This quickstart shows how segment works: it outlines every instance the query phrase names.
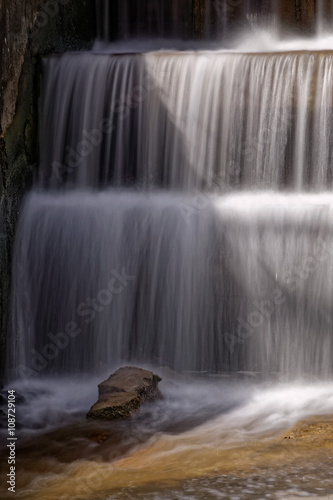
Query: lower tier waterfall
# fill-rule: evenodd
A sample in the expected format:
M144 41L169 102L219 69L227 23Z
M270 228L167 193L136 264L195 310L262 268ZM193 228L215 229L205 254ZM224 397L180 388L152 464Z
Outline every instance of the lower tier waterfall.
M100 366L116 366L123 362L150 362L184 371L247 371L269 373L277 372L289 376L310 375L325 376L332 372L333 339L332 335L333 265L333 195L258 193L254 192L221 196L199 193L195 196L166 192L148 192L108 190L103 192L33 193L26 199L17 239L13 296L13 341L10 347L11 363L22 376L44 370L61 373L96 370Z

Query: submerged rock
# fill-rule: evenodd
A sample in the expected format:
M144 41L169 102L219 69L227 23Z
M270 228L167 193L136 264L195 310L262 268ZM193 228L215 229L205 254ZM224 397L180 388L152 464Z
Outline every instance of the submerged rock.
M95 403L87 414L87 418L106 420L112 420L116 419L127 418L137 411L144 402L152 401L162 396L158 387L158 383L162 380L159 376L150 371L134 367L125 367L119 369L106 380L99 385L99 400Z

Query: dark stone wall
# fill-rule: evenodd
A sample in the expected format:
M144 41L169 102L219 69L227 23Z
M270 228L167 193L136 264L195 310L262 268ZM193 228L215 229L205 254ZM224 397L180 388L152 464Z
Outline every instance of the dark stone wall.
M296 29L298 31L307 33L308 32L312 32L314 30L315 22L316 4L316 0L281 0L280 16L282 24L288 28Z
M0 93L0 375L2 380L4 370L5 346L8 323L10 288L10 276L14 237L17 218L23 194L31 185L38 160L38 107L39 101L41 57L48 54L90 48L95 35L95 11L94 0L1 0L0 5L0 70L1 74Z
M219 34L218 33L224 23L231 28L244 18L248 3L246 0L189 0L192 2L193 22L193 35L198 38L203 38L207 32L214 36ZM310 33L314 31L316 9L318 0L279 0L279 15L282 27L286 27L290 30L306 33ZM251 11L268 15L273 5L273 1L265 0L250 0ZM326 6L323 6L327 12L332 14L332 0L325 0Z
M109 38L129 38L134 36L155 37L159 37L190 38L192 34L192 20L193 4L192 0L112 0L111 2L107 0L97 0L100 12L104 12L100 17L99 22L99 26L103 27L103 21L107 16L110 21L108 26L112 25L114 31L110 34ZM103 39L108 38L104 33Z

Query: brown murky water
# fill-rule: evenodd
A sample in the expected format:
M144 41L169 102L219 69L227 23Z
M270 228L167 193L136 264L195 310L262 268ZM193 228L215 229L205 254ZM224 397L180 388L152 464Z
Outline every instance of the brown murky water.
M17 429L20 440L17 450L16 498L23 500L56 500L203 499L258 500L267 498L278 499L322 497L326 499L333 495L333 417L329 413L333 400L333 384L296 385L290 386L223 382L216 390L216 384L201 384L196 381L194 386L188 383L177 388L165 385L166 400L149 405L136 417L130 421L113 423L87 422L82 411L70 416L64 413L62 423L58 422L52 429ZM224 396L224 409L219 401L216 408L212 403L221 389ZM3 500L14 497L2 485L0 496ZM311 411L319 412L318 416L309 418ZM301 414L307 418L295 425ZM238 403L232 399L232 394L237 394ZM2 455L5 464L6 450ZM211 395L204 399L204 392Z

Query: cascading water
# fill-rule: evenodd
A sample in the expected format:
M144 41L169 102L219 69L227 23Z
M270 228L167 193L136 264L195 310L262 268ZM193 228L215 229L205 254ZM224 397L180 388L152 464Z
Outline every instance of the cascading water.
M333 310L333 156L333 57L324 21L329 15L329 1L317 1L317 35L305 39L277 40L280 2L224 0L201 1L202 37L219 39L219 49L176 50L191 16L195 2L123 0L116 2L97 0L98 39L92 51L49 57L43 63L40 170L33 191L26 196L19 222L14 259L11 333L8 352L8 379L25 399L17 411L20 438L28 440L17 455L22 500L69 499L172 498L186 499L231 498L241 500L284 499L332 492L331 463L333 440L326 417L333 414ZM85 421L85 414L95 399L97 383L117 367L130 363L156 370L163 378L160 385L164 398L141 408L140 413L124 423ZM283 435L291 440L276 437L298 422L314 415L325 420ZM143 35L159 36L158 42L132 40ZM110 44L115 33L123 42ZM238 43L231 46L237 30ZM28 442L32 435L34 455ZM265 29L257 29L264 18ZM243 39L239 28L247 28Z
M270 194L196 198L168 193L143 194L138 193L107 191L103 193L32 194L26 202L16 254L17 270L15 293L15 331L22 333L15 358L17 366L40 367L42 355L48 360L43 367L59 371L92 370L100 364L113 367L127 359L171 366L180 370L205 371L250 371L279 372L286 375L316 374L325 376L332 371L331 361L333 353L331 304L333 297L333 281L328 277L333 265L333 196L286 196ZM78 332L65 342L67 328ZM60 348L51 347L59 336ZM52 251L53 242L57 243L58 251Z
M332 33L333 17L333 6L331 0L318 0L317 5L317 31L318 35L322 37L330 35Z
M183 37L187 30L191 17L191 13L192 7L190 2L182 0L156 0L152 2L145 0L116 0L111 3L110 0L96 0L97 12L97 39L100 41L109 42L115 35L121 39L129 39L133 37Z
M91 54L68 55L46 61L45 66L46 75L43 142L49 146L43 150L42 160L44 184L52 188L68 184L81 187L116 185L139 183L182 190L203 189L221 191L234 188L279 189L283 188L313 190L330 188L332 184L332 154L333 138L330 125L332 119L333 97L330 86L333 69L333 56L329 54L255 54L251 55L209 51L198 53L156 53L118 56Z
M332 372L332 314L329 307L333 292L330 276L332 261L333 199L328 195L311 193L332 188L332 122L333 96L331 88L333 61L331 53L253 53L218 51L186 52L152 52L144 54L111 54L94 51L49 58L44 63L44 82L40 187L44 192L30 194L25 204L17 240L13 301L13 337L8 364L20 373L41 368L55 372L88 371L99 365L117 365L127 360L167 364L180 370L278 372L287 376L314 374L324 376ZM296 192L309 191L309 195L261 193L257 190L287 190ZM122 190L100 192L81 191L112 186ZM102 16L108 2L100 2L99 20ZM121 280L110 285L116 274ZM237 189L239 195L226 194Z
M208 40L216 39L227 40L233 37L234 32L246 28L255 28L264 21L265 25L271 29L276 28L279 11L279 0L165 0L157 0L153 2L146 0L112 0L96 0L97 10L97 42L100 47L102 42L107 43L114 39L129 40L134 37L139 38L157 37L161 38L186 39L189 32L197 30L195 16L204 18L202 32L195 34Z

